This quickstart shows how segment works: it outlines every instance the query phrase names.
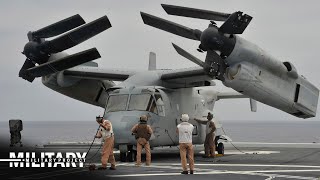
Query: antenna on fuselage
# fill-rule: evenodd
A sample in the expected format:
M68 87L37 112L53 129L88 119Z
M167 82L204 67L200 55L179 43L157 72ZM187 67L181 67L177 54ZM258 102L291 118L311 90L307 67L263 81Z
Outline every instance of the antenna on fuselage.
M152 52L150 52L149 55L149 65L148 69L149 71L154 70L156 70L156 53Z

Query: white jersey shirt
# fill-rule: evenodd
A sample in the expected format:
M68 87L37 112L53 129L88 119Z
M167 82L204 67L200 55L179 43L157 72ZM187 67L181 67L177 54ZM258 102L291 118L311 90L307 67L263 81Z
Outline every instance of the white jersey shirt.
M104 141L105 139L113 136L113 130L111 122L108 120L103 120L103 125L106 126L110 126L110 130L108 131L102 127L100 127L100 131L103 139Z
M177 126L179 134L179 143L192 143L192 133L194 128L193 125L187 122L183 122L181 123Z
M206 125L206 134L209 134L211 132L212 128L213 127L209 127L211 123L215 123L214 122L213 118L212 120L208 121Z

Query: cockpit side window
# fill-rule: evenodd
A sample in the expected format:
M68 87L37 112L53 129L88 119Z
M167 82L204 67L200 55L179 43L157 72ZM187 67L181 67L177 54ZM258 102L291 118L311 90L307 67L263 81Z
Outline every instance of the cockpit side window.
M158 94L155 94L156 106L157 106L158 114L158 115L163 116L165 116L165 112L164 103L162 98L160 94L156 93Z
M108 101L106 108L106 112L123 111L127 110L126 109L127 102L128 98L128 95L110 95Z
M155 102L153 98L151 98L149 102L150 107L149 111L153 113L158 114L157 107Z

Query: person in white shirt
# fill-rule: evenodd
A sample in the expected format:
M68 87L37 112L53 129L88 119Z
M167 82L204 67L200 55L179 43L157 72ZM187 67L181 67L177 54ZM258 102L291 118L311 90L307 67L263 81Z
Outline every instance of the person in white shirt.
M105 119L102 117L99 116L95 118L97 122L100 126L100 127L99 131L95 137L98 138L102 138L103 143L103 147L101 157L102 166L97 169L102 170L103 170L107 169L107 165L108 161L111 163L111 167L108 169L113 170L117 169L116 168L116 164L115 159L113 152L114 142L114 137L112 125L110 121Z
M179 119L183 122L181 123L177 126L177 130L176 130L179 135L179 143L180 151L181 163L183 171L182 170L181 174L188 174L187 164L186 155L188 155L189 165L190 170L190 174L193 174L194 172L194 153L192 141L192 132L194 128L192 124L188 123L189 118L188 114L182 114L181 119Z
M195 120L201 124L207 125L206 126L206 136L204 144L205 154L203 157L207 158L210 157L214 158L215 156L215 135L216 127L213 118L213 114L209 112L208 111L207 120L202 120L194 118L194 120Z

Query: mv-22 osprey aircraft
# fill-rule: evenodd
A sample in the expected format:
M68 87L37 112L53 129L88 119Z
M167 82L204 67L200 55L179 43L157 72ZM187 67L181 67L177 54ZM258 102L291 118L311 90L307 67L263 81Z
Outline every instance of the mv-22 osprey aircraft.
M281 110L299 118L306 118L315 117L319 93L319 89L309 82L306 78L299 74L293 64L287 61L283 62L273 57L254 44L242 38L237 34L242 34L250 22L252 17L239 11L230 14L198 9L162 4L163 8L168 14L210 20L208 28L203 31L186 27L143 12L141 14L144 23L171 33L193 40L200 41L198 51L207 53L204 62L192 55L175 44L173 46L179 54L198 65L197 67L177 70L162 70L156 69L155 54L151 52L149 62L149 69L145 71L127 71L120 69L105 69L98 67L97 63L91 61L100 58L99 52L94 48L71 55L67 55L64 51L86 40L111 27L108 17L104 16L87 24L78 14L33 32L28 33L29 42L25 45L23 53L27 58L18 75L31 82L37 77L42 77L42 83L49 88L60 93L73 98L105 109L104 117L112 122L115 135L115 147L120 150L120 161L133 160L135 140L130 131L133 125L137 123L141 115L149 114L149 123L155 132L150 142L152 147L178 145L178 138L175 131L182 113L187 113L192 117L205 118L208 112L212 112L216 101L225 98L251 98L251 110L255 111L256 107L255 100ZM191 119L190 121L195 127L193 134L193 144L203 144L205 136L205 127ZM238 92L230 93L214 91L214 80L220 80L225 86L230 87ZM223 154L223 143L219 140L218 152ZM219 28L214 21L225 21ZM49 41L44 40L61 34L63 35ZM121 81L117 86L113 81ZM217 127L221 127L220 123L216 121Z

